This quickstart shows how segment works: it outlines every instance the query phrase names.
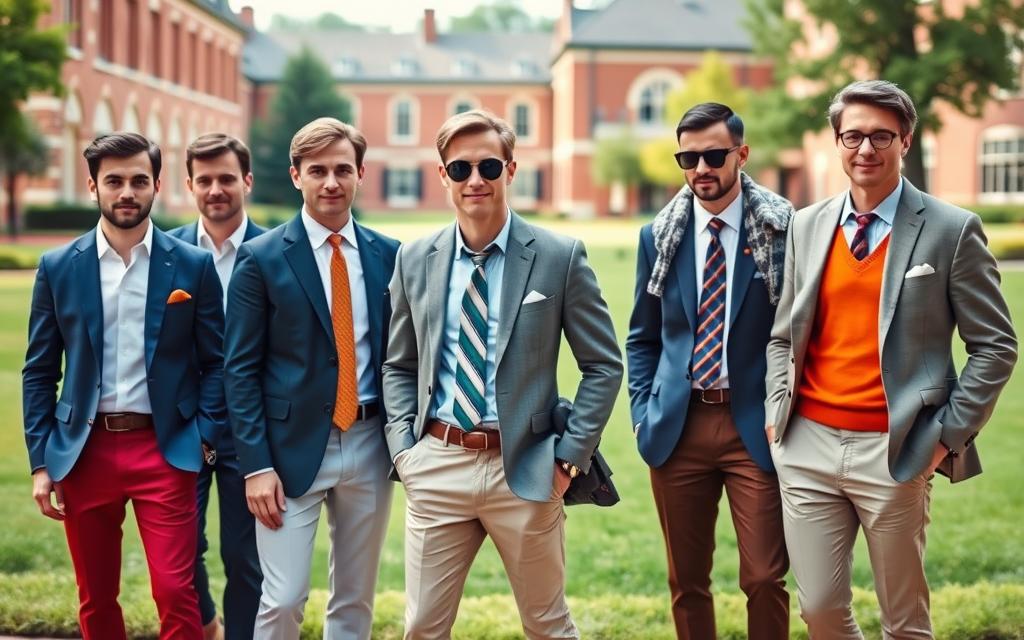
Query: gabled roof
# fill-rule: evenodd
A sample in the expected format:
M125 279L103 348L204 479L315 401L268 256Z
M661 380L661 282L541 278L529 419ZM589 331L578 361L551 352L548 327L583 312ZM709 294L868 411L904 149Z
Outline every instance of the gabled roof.
M191 0L192 3L202 9L239 31L245 32L249 29L230 8L228 0Z

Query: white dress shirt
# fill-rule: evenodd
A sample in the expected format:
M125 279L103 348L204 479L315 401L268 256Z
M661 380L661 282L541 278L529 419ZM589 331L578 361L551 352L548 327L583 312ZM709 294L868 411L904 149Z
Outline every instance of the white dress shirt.
M742 223L742 194L739 194L717 217L725 223L719 232L719 239L725 253L726 266L725 319L723 329L721 375L709 388L729 389L727 349L730 326L731 301L733 288L732 284L736 253L739 240L739 228ZM707 255L707 250L711 240L711 232L707 227L713 215L704 209L697 198L693 198L695 233L695 252L694 256L697 300L698 309L703 288L704 269ZM694 378L691 388L701 388Z
M237 256L237 249L242 244L249 222L243 211L241 224L224 242L220 250L218 250L213 240L205 228L203 218L198 219L197 230L197 246L212 252L217 273L222 286L223 302L226 311L228 287Z
M341 246L342 253L346 261L351 295L353 325L357 366L358 401L362 405L378 399L373 373L367 300L362 267L353 220L350 215L349 221L339 232L343 239ZM314 220L303 207L301 215L303 224L307 233L320 276L328 308L332 308L332 290L330 265L333 249L326 239L334 232Z
M107 240L100 225L96 230L96 242L98 254L103 321L103 333L101 389L98 411L104 413L129 412L152 413L148 392L145 356L145 322L150 258L152 246L153 228L151 221L146 220L147 229L142 242L131 248L131 257L127 266Z
M866 234L869 254L873 252L889 234L893 226L903 189L903 181L902 178L894 189L872 212L876 214L876 218L866 227ZM847 191L839 224L843 231L848 246L852 247L852 243L858 226L856 219L857 212L852 202L851 192Z

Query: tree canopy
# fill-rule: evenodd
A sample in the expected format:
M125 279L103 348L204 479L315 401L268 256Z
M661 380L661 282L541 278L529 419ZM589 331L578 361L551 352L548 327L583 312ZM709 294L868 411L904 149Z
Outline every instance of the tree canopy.
M271 30L290 31L312 28L326 30L360 32L368 30L365 26L348 20L339 14L331 12L325 12L314 18L297 18L281 14L274 14L271 19Z
M478 5L466 15L452 18L449 25L449 31L454 33L467 32L551 32L554 28L554 20L541 17L533 18L520 7L507 1Z
M66 30L63 26L41 30L37 28L37 22L41 14L50 10L50 3L42 0L0 0L0 78L4 78L0 85L0 129L19 126L21 105L34 91L49 92L59 95L63 93L61 77L62 66L66 56Z

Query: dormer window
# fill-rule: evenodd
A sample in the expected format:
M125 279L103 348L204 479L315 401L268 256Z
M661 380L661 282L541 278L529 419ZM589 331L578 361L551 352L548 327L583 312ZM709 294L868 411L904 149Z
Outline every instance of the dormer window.
M405 77L417 75L419 71L419 64L414 58L405 56L395 62L392 67L392 71L393 75L401 76L405 76Z
M520 59L513 62L512 68L515 75L521 77L531 77L536 75L538 71L537 65L531 60Z
M347 56L339 59L334 64L333 69L336 75L341 76L357 76L360 72L360 66L359 61L352 57Z
M458 58L453 65L453 71L455 75L463 77L469 77L477 75L478 69L476 62L474 60L467 58Z

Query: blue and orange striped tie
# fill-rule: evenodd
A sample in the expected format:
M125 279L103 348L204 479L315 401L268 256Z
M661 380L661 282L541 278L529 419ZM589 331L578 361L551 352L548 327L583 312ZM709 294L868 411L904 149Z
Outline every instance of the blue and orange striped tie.
M727 288L726 259L719 235L725 223L719 217L712 217L707 226L711 236L707 251L703 275L703 285L698 314L698 324L692 361L692 375L702 389L710 388L720 377L722 356Z

